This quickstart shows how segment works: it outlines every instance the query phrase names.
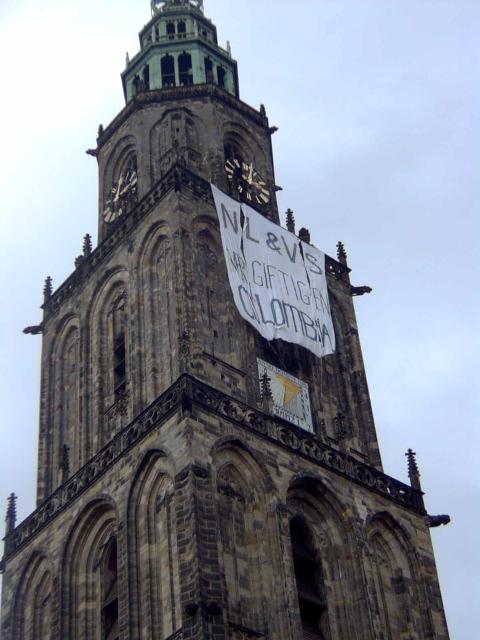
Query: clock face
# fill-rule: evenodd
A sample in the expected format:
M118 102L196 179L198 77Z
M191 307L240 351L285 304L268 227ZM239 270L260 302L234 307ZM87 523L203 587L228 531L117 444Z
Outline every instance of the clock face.
M229 181L238 192L244 201L262 206L268 204L271 197L265 181L260 174L254 167L253 162L248 163L236 158L228 159L225 165L225 170Z
M106 207L103 213L104 221L109 224L113 223L125 213L128 205L137 193L137 184L138 178L135 166L132 164L122 173L118 181L114 182L109 196L106 203Z

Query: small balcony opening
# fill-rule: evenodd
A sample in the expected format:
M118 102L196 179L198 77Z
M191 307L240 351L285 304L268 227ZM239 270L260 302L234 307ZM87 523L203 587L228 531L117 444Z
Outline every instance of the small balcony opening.
M220 86L225 89L226 70L222 67L218 67L217 70L217 77L219 86Z
M149 92L150 88L150 76L149 65L146 65L143 70L143 78L144 90Z
M177 26L177 30L178 38L185 39L186 37L186 24L184 21L180 21Z
M176 34L176 30L175 23L173 22L168 22L166 26L166 30L168 39L171 40L175 39Z
M213 83L214 81L213 64L211 59L209 58L205 58L205 71L206 83Z
M175 74L175 66L174 57L170 55L167 55L162 58L161 62L162 84L162 88L169 87L173 87L176 85Z
M183 52L179 57L178 61L179 63L179 80L181 86L189 86L193 84L192 59L190 53Z

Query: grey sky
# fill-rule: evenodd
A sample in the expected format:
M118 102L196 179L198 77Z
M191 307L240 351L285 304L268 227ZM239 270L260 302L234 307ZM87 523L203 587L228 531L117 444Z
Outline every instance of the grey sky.
M217 24L222 44L229 39L239 65L241 98L255 107L264 102L272 124L281 128L273 138L281 209L294 208L298 225L310 227L314 244L334 256L337 240L346 242L354 285L372 285L374 293L355 302L365 360L386 473L406 480L405 450L411 445L418 453L429 512L452 514L453 524L432 533L452 640L470 640L479 623L480 563L478 542L480 479L477 464L479 446L478 305L479 192L473 178L479 167L479 91L478 87L480 2L471 0L262 0L205 0L206 13ZM83 152L94 144L99 122L108 123L123 106L120 78L126 51L137 52L137 33L149 16L149 0L81 0L0 0L0 56L2 71L0 113L1 167L0 174L1 286L3 309L0 318L2 461L0 468L0 496L18 492L21 519L33 509L36 462L40 338L22 336L22 327L39 322L43 278L51 274L57 287L70 273L86 232L96 233L96 161Z

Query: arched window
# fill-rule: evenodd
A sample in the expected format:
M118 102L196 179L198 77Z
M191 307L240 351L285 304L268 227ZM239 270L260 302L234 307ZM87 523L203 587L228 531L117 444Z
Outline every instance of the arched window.
M25 572L20 581L16 595L13 622L14 639L19 640L49 640L52 636L52 614L54 594L53 582L48 563L45 557L37 555L30 559Z
M186 24L184 21L180 21L177 26L177 31L179 39L180 38L186 38Z
M213 66L212 60L209 58L205 58L204 65L205 63L205 73L206 83L213 83L214 81Z
M115 399L119 399L125 395L127 382L126 377L126 326L125 299L122 295L115 303L112 310L113 366L113 373L114 393Z
M175 38L176 32L175 23L173 22L168 22L166 26L166 30L167 34L169 40L173 40Z
M305 640L327 640L322 632L322 623L327 611L320 564L314 547L312 533L302 518L294 517L290 524L290 533L295 576L298 596L303 636Z
M161 63L162 83L162 87L173 87L176 85L175 74L175 68L174 57L170 55L167 55L162 58Z
M178 57L179 71L179 77L180 85L184 86L188 86L193 84L192 59L189 53L184 52Z
M101 568L101 586L102 608L102 640L118 640L119 636L118 625L118 579L117 556L117 544L114 537L108 544L103 557Z
M223 67L219 66L218 68L217 66L217 78L219 86L223 87L224 89L225 85L226 72Z

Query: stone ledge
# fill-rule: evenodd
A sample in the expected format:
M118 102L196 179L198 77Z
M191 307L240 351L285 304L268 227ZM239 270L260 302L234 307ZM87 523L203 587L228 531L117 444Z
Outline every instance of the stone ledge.
M268 119L257 110L217 85L211 83L180 87L176 87L146 91L133 98L104 130L97 140L98 152L110 138L135 111L154 104L159 104L177 101L204 98L216 99L241 113L261 127L268 128Z
M78 289L83 285L97 267L108 257L115 247L131 235L132 231L169 192L173 190L179 192L185 189L191 192L195 198L200 199L214 206L213 199L209 182L191 171L181 164L176 162L170 169L139 202L126 218L121 218L108 237L87 257L82 261L77 269L55 291L43 304L45 319L57 312L63 303ZM348 280L350 269L327 255L326 260L326 266L327 274L341 280Z
M344 478L385 497L399 505L422 515L426 514L421 491L413 488L342 452L336 450L320 442L300 429L281 419L268 415L217 390L189 375L185 374L123 430L88 463L59 488L28 517L5 537L4 561L14 555L61 512L71 505L86 489L90 487L118 460L149 433L160 425L178 409L192 413L197 406L256 434Z

